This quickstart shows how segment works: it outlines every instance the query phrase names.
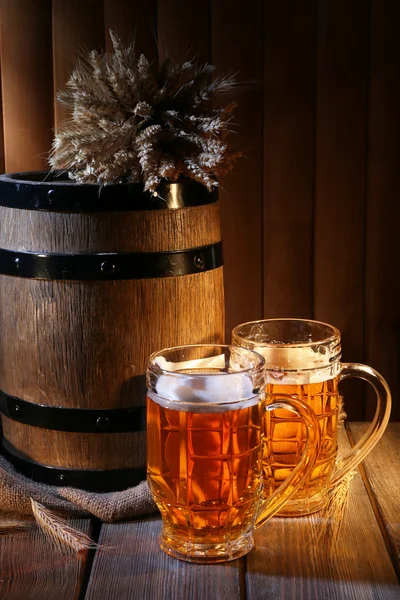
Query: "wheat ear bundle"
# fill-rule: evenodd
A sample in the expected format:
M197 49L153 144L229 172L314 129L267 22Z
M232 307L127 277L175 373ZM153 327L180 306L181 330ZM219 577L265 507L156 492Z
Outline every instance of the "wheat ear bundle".
M124 48L115 33L110 32L114 52L101 54L94 50L78 62L63 92L57 98L69 109L70 117L56 134L50 159L51 168L68 171L70 177L80 183L98 183L103 184L129 181L144 183L144 189L154 193L162 179L176 181L182 178L190 178L203 184L210 190L217 185L217 177L228 172L239 155L226 144L235 103L227 101L227 97L236 87L233 76L219 77L215 75L215 67L209 64L201 66L194 60L181 63L167 60L157 68L142 55L137 60L133 45Z

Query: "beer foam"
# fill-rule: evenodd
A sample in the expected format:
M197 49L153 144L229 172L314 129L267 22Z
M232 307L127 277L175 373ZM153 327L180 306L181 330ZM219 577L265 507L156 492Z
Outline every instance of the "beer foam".
M265 378L267 383L279 383L283 385L303 385L313 383L320 383L337 376L340 370L340 365L339 360L335 360L331 365L330 361L331 355L324 347L319 347L315 350L313 346L294 347L288 346L271 346L258 346L253 348L256 352L260 354L265 358L266 364Z
M162 357L157 357L154 362L162 369L170 372L159 375L156 386L156 393L148 391L149 397L155 402L171 409L198 412L218 412L238 409L257 404L260 399L260 394L253 392L253 380L249 374L242 372L213 372L207 373L207 369L221 369L225 367L225 354L217 356L178 363L170 363ZM196 373L184 372L195 369ZM205 371L199 372L199 368Z
M154 361L162 370L171 371L178 371L192 369L211 369L215 368L222 369L225 367L225 354L221 354L215 356L198 359L194 359L189 361L177 362L167 361L164 357L160 356L156 357Z

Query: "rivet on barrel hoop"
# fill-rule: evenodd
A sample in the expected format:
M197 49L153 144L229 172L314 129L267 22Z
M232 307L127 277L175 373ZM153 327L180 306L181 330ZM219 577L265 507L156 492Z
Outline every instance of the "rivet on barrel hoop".
M115 269L115 264L114 264L110 261L103 261L101 265L101 269L102 273L106 275L110 275L114 273Z
M96 426L99 431L106 431L110 426L110 419L107 417L99 417L96 422Z
M21 265L20 258L16 257L18 258L15 258L14 262L15 264L17 269L20 269Z
M17 418L22 416L22 412L21 408L18 404L14 404L16 405L12 406L12 411L13 415Z
M57 480L59 484L66 485L68 482L66 476L62 474L61 474L57 476Z
M194 258L194 263L195 265L198 269L203 270L204 268L204 258L202 254L197 254Z

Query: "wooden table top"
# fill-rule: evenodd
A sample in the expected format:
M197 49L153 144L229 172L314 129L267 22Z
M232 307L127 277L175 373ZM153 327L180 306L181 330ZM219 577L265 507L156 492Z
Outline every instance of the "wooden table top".
M340 543L335 553L329 557L326 544L318 543L313 535L320 519L317 515L294 519L274 518L255 532L256 547L244 558L220 565L211 566L195 565L172 559L158 549L160 518L156 516L118 524L99 524L88 519L73 521L73 525L90 534L106 549L89 552L81 556L64 556L51 549L38 529L0 538L0 600L123 600L127 599L154 600L259 600L267 599L336 600L400 600L400 423L392 423L379 443L351 482L349 503L344 515ZM367 427L365 423L351 423L341 434L340 442L343 447L358 440Z

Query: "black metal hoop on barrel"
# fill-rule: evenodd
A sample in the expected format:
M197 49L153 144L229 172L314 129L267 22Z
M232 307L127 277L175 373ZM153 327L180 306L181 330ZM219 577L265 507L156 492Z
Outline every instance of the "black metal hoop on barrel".
M197 206L213 203L218 200L218 191L216 187L210 192L203 186L199 186L196 182L188 180L181 182L162 182L159 187L157 196L143 190L143 185L138 183L122 183L102 185L90 184L77 184L69 179L67 173L59 172L36 171L29 172L0 175L0 206L20 209L55 212L87 212L156 210L161 209L173 209Z
M138 407L126 409L101 409L67 408L37 404L12 396L0 391L0 412L7 417L24 424L41 428L68 432L91 433L115 433L139 431L145 431L146 425L146 407Z
M20 472L31 479L35 481L61 487L66 486L76 487L90 491L99 492L119 491L137 485L146 478L146 469L142 467L110 470L89 470L67 469L47 466L34 462L23 456L3 438L1 446L2 453L16 468Z
M223 265L222 242L181 251L137 253L107 253L73 254L19 252L4 249L0 249L0 274L27 278L57 280L112 280L162 278L189 275L218 268Z

